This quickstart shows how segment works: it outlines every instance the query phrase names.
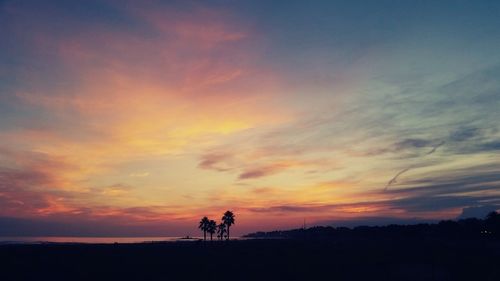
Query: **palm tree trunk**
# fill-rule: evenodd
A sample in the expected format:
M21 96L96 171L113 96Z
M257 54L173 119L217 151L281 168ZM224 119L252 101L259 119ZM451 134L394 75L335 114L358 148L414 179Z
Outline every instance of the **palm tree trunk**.
M210 241L214 240L212 238L213 234L211 232L210 235Z
M204 241L206 241L206 231L204 231Z
M230 236L230 227L228 224L227 229L227 240L229 240Z

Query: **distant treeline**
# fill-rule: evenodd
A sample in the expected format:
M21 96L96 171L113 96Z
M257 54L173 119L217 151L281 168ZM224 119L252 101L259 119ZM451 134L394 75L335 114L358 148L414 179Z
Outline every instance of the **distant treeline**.
M364 238L375 239L422 238L444 237L449 238L467 238L488 237L500 239L500 214L496 212L490 212L485 219L469 218L456 221L450 220L446 220L433 224L426 223L410 225L399 225L393 224L385 226L360 226L352 228L342 227L322 226L318 226L305 229L303 228L290 230L265 232L256 232L245 235L245 237L256 238L266 238L319 239L343 239Z

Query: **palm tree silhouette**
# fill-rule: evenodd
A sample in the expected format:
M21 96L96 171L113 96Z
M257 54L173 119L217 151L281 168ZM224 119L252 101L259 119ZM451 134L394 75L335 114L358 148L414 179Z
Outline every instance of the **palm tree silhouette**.
M235 223L235 217L233 213L234 212L228 211L225 212L222 218L223 223L227 226L227 240L229 240L230 236L230 226Z
M203 231L204 237L204 241L206 241L206 235L208 228L209 220L206 216L202 218L199 224L199 229Z
M220 223L217 227L217 235L221 241L224 237L225 232L226 234L226 224L222 223Z
M207 231L210 235L210 239L212 242L213 238L213 234L216 232L217 228L217 223L213 220L209 220L207 226Z

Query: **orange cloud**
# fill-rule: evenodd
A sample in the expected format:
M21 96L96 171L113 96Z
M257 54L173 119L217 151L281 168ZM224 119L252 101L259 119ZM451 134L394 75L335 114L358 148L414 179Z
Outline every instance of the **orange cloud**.
M124 31L102 26L83 27L79 32L58 36L34 27L33 38L40 54L50 54L64 74L58 80L61 84L39 83L39 73L25 72L27 88L18 91L16 96L23 104L50 115L53 122L42 127L33 126L2 132L15 152L21 148L33 152L24 159L20 155L9 156L8 160L23 161L14 172L4 171L5 177L14 180L18 171L28 171L30 182L16 180L17 191L4 188L0 196L10 207L3 211L2 215L49 216L77 216L81 218L102 218L121 217L136 221L157 221L194 219L207 208L207 202L196 198L201 207L191 208L178 202L178 194L173 190L164 201L157 198L172 186L177 186L183 182L169 182L162 173L137 173L144 170L157 169L155 165L134 169L127 167L138 161L166 161L165 155L193 154L240 132L262 125L278 124L292 118L287 111L274 107L281 83L279 76L255 61L257 53L246 45L252 38L252 31L238 25L224 12L196 8L188 14L179 12L166 16L152 9L135 8L127 12L150 28L147 35L139 31ZM27 162L35 158L34 152L48 157L42 163L34 165ZM140 188L122 188L131 182ZM60 165L50 164L48 159L56 159ZM175 211L165 206L175 206Z
M238 179L247 179L258 178L274 174L289 168L302 166L308 163L297 161L280 161L267 165L258 167L250 168L244 171L239 175Z

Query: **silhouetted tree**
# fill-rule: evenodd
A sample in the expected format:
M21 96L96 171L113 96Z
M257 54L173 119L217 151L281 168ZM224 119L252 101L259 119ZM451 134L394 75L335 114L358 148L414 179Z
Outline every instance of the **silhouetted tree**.
M225 232L226 234L226 225L224 223L220 223L217 227L217 235L220 240L222 240L224 237Z
M488 231L497 236L500 236L500 215L498 212L494 211L488 214L485 220L485 224Z
M492 222L500 219L500 214L498 212L494 211L493 211L489 213L488 213L486 217L486 221L488 222Z
M210 239L212 242L213 238L213 234L216 232L217 228L217 223L213 220L209 220L207 227L207 231L210 235Z
M208 229L209 221L209 220L206 216L202 218L199 224L199 229L203 231L204 237L205 242L206 240L206 234Z
M460 234L460 226L456 221L450 220L443 220L438 223L438 229L437 227L438 233L439 233L448 237L456 236Z
M234 212L228 211L225 212L222 218L223 223L227 226L227 240L231 239L230 238L230 226L235 223L235 217L233 213Z
M423 223L411 225L398 225L394 224L382 226L358 226L353 228L339 227L335 228L330 226L326 227L319 226L306 229L301 228L282 231L258 232L246 235L246 237L260 237L299 238L304 237L304 231L309 237L313 237L317 240L326 239L371 239L375 241L380 238L384 239L399 239L403 237L414 239L431 238L437 241L441 239L472 239L488 237L500 239L500 214L497 212L490 212L484 219L472 218L461 219L457 221L449 220L444 220L437 223Z

